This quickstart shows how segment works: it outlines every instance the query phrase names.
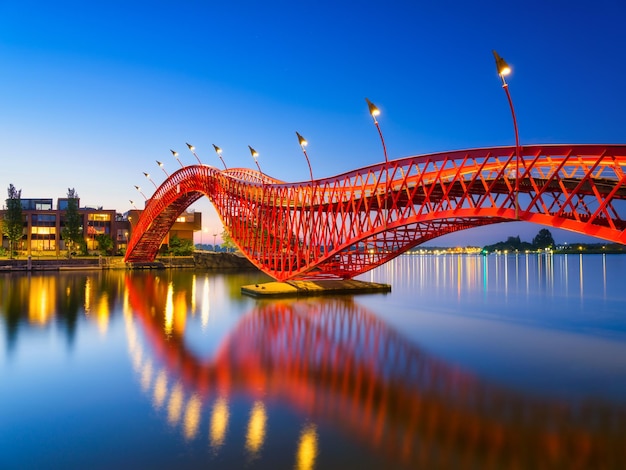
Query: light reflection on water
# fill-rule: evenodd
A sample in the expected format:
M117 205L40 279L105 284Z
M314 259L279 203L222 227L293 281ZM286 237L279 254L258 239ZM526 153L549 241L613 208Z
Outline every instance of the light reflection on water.
M391 295L258 301L240 296L239 286L264 280L259 274L225 275L196 272L108 272L0 277L1 391L4 406L0 410L0 468L85 465L94 468L150 466L157 468L209 465L215 468L355 468L570 467L619 468L626 445L626 293L621 286L626 269L626 256L556 256L520 255L500 256L402 256L361 278L393 284Z

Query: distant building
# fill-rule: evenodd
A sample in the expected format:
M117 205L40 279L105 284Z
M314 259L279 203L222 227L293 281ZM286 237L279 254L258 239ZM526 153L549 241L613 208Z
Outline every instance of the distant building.
M29 254L55 254L59 256L61 251L65 250L65 245L61 235L65 222L65 215L68 205L68 198L58 198L56 210L50 197L41 199L21 199L22 211L24 219L24 233L21 245L18 250ZM107 209L88 207L80 207L80 198L78 211L82 219L83 235L89 252L98 250L97 235L106 234L112 237L114 253L121 253L125 251L129 239L142 211L138 210L132 210L123 215L112 209ZM184 212L177 220L162 244L169 244L169 236L176 235L182 239L190 239L193 243L193 232L201 230L201 212ZM9 245L7 237L2 235L2 246L8 249ZM6 210L0 210L0 219L4 217Z

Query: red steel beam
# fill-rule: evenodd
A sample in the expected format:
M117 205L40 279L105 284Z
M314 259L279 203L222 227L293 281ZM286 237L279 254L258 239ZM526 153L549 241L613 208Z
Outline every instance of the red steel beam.
M277 280L328 278L352 278L386 262L420 244L445 234L478 226L515 220L527 221L565 229L619 243L626 241L626 145L534 145L521 147L522 168L517 195L514 174L508 164L515 151L513 147L483 148L408 157L372 165L328 178L297 183L286 183L249 169L236 168L222 171L206 165L187 166L170 175L149 200L129 241L126 262L153 261L163 239L176 219L190 205L204 195L210 199L235 244L259 268ZM518 219L515 208L516 199L519 205Z

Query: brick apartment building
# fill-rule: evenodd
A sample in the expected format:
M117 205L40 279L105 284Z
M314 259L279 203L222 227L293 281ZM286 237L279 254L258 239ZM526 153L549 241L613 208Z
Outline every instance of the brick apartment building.
M68 203L68 198L59 198L55 209L52 197L41 199L21 199L22 213L24 220L24 235L18 250L28 255L37 255L52 254L59 256L65 249L65 244L61 237ZM114 253L124 253L129 239L142 211L137 209L121 214L112 209L80 207L80 199L78 211L82 220L83 235L88 251L92 252L98 250L98 243L96 237L100 234L106 234L112 237ZM182 239L188 239L192 241L194 232L201 230L201 212L184 212L177 220L166 237L163 241L165 245L169 243L169 237L175 235ZM7 239L3 234L2 239L2 246L8 249L9 244ZM0 220L4 218L6 211L4 208L0 213Z

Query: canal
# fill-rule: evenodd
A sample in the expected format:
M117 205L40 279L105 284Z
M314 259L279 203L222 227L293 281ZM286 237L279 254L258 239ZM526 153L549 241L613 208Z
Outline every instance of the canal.
M273 300L254 299L240 295L240 286L270 280L260 273L219 273L185 270L135 272L89 271L0 275L0 469L43 468L270 468L274 469L487 468L623 468L626 441L626 255L552 255L403 256L359 278L393 285L389 294Z

